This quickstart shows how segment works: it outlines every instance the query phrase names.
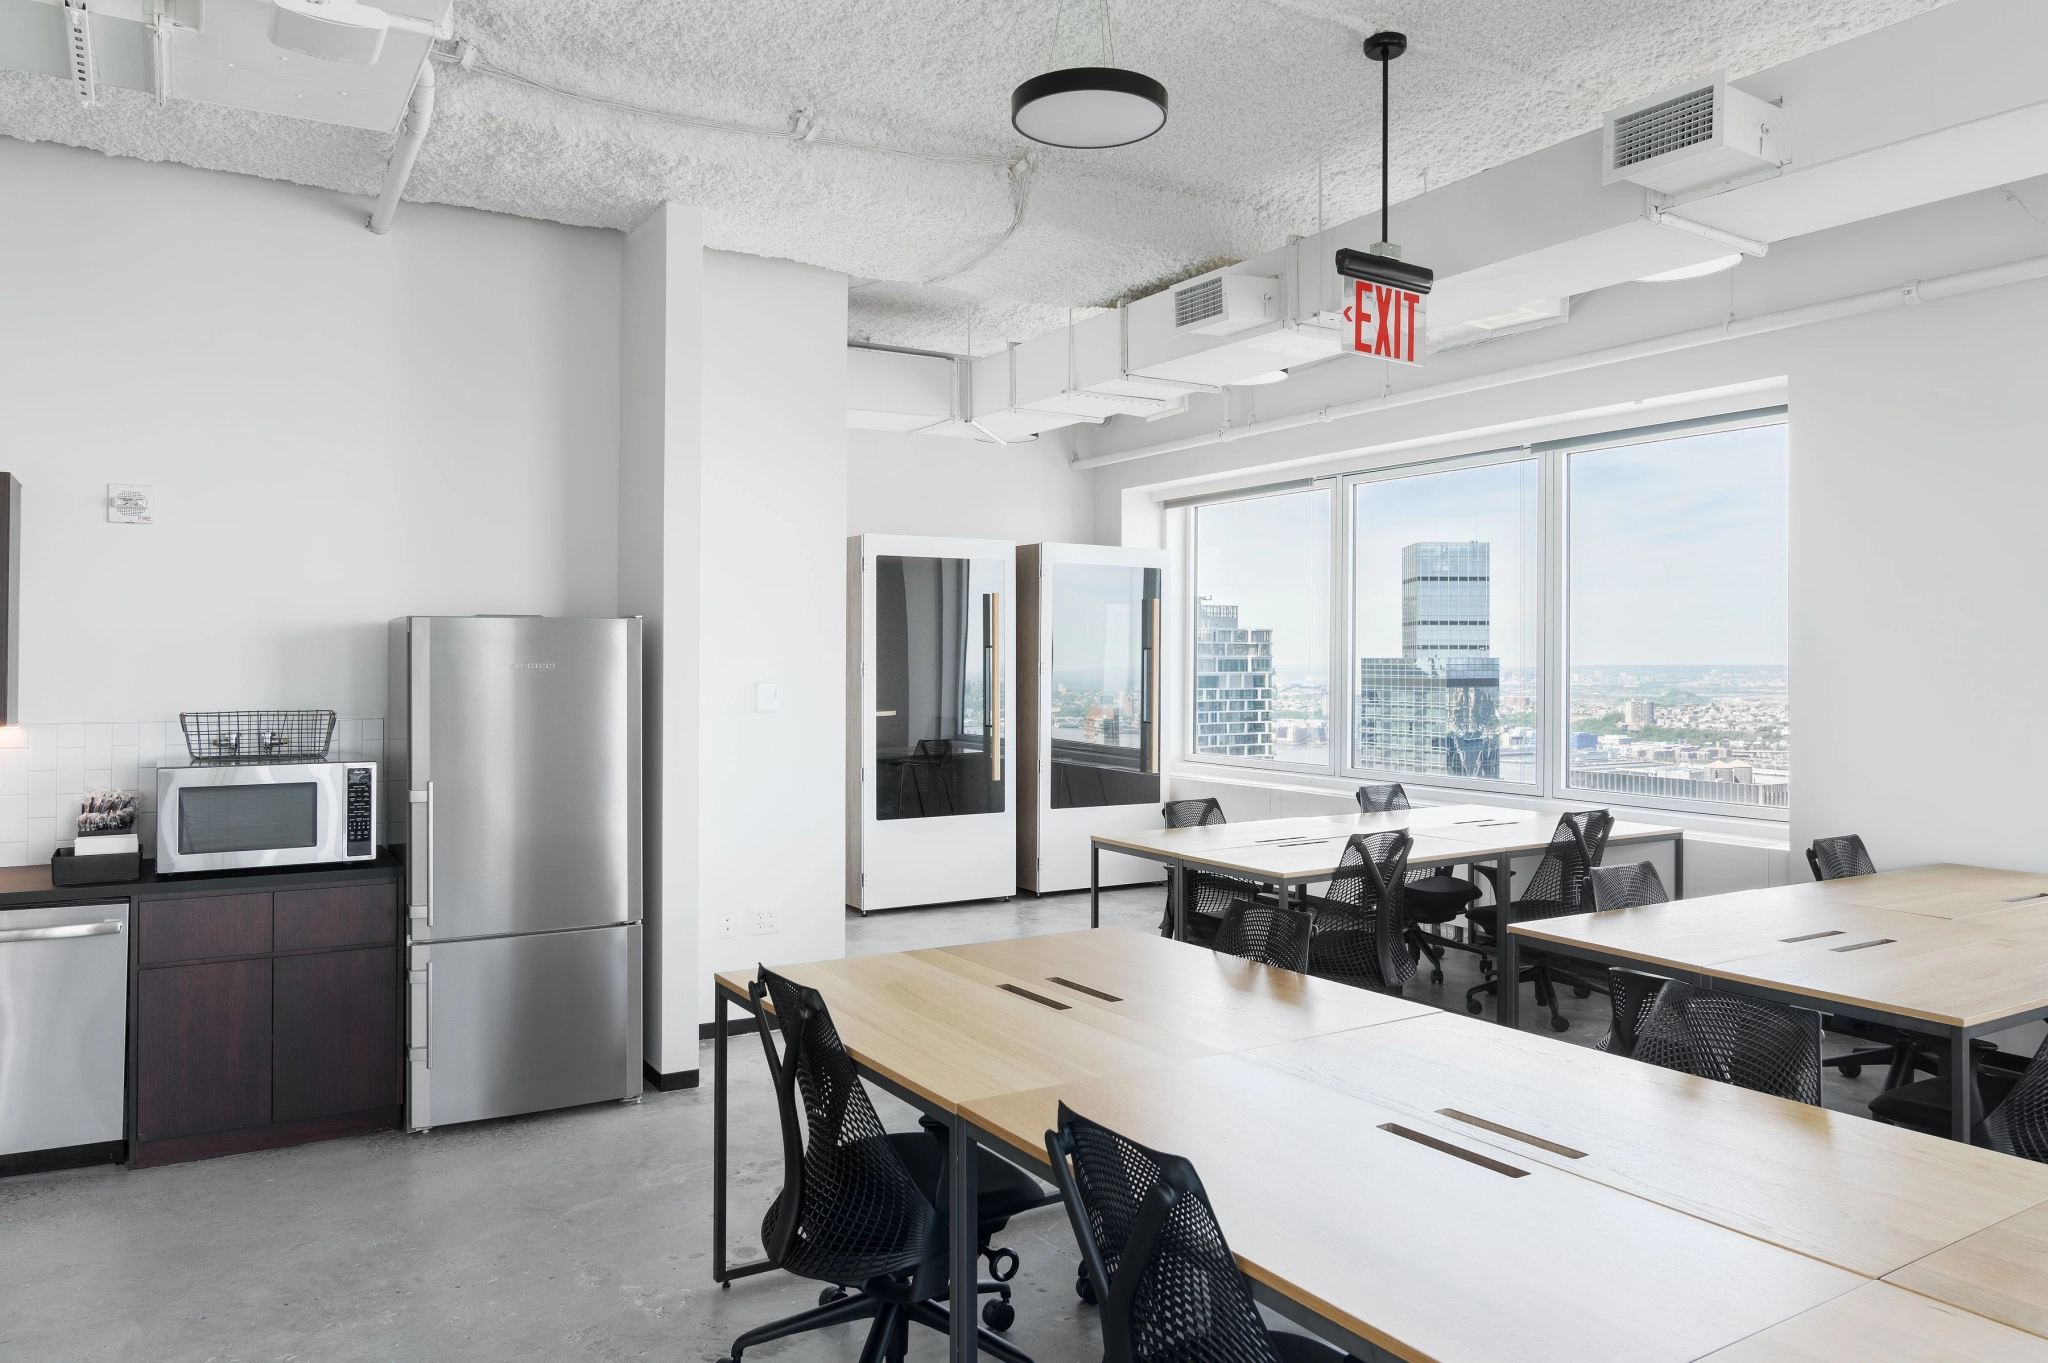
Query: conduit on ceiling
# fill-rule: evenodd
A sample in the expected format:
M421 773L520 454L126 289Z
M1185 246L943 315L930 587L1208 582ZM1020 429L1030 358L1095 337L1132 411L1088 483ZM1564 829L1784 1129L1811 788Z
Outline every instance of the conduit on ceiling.
M1072 459L1071 467L1084 470L1189 450L1483 391L1847 317L1887 310L2048 277L2048 256L2041 256L1901 285L1687 331L1469 378L1234 426L1166 442Z

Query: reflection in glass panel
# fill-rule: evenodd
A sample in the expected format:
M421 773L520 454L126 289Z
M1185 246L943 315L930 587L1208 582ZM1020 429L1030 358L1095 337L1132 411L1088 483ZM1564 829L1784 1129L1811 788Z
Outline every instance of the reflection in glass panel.
M883 556L876 559L875 679L876 817L882 820L1003 812L1008 701L1001 688L1004 569L1003 561Z
M1526 460L1360 482L1353 485L1353 636L1356 700L1353 766L1375 772L1536 781L1538 476L1536 460Z
M1328 667L1331 490L1318 488L1199 506L1195 515L1195 593L1192 748L1197 758L1273 761L1327 768L1329 764Z
M1161 571L1116 565L1053 563L1045 565L1042 591L1050 620L1051 808L1159 803L1160 797L1155 709Z

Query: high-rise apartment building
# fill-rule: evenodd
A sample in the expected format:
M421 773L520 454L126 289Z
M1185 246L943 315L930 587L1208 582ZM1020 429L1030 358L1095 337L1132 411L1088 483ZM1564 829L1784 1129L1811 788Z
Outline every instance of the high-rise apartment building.
M1396 772L1498 778L1500 662L1490 654L1490 544L1475 542L1422 542L1405 546L1402 553L1402 658L1361 658L1357 700L1356 761L1362 767Z
M1624 703L1624 726L1631 730L1640 730L1654 726L1656 722L1656 707L1653 701L1632 699Z
M1239 629L1236 606L1204 603L1197 605L1195 648L1195 754L1272 759L1273 662L1271 629Z

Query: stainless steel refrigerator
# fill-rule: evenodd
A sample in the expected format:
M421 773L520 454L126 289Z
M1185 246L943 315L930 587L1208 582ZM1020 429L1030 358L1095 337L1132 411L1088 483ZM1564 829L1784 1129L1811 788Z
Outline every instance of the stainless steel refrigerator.
M405 845L409 929L407 1127L412 1130L640 1095L642 1088L641 622L636 619L410 616L391 621L387 742L389 841Z

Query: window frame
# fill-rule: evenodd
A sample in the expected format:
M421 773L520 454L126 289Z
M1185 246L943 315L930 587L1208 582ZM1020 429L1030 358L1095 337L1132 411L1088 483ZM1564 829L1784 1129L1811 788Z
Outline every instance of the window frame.
M1238 773L1270 773L1364 782L1402 781L1420 787L1572 803L1588 802L1781 824L1789 822L1791 809L1736 805L1679 797L1629 794L1625 800L1596 798L1622 794L1571 786L1566 736L1569 732L1571 622L1569 460L1574 453L1789 423L1789 408L1779 405L1695 419L1618 429L1578 438L1533 442L1472 453L1371 466L1171 501L1166 508L1184 512L1181 667L1178 765ZM1537 465L1536 781L1529 782L1391 771L1357 765L1353 709L1357 700L1352 505L1358 485L1525 461ZM1199 542L1198 510L1204 505L1280 495L1322 487L1330 490L1330 615L1328 630L1330 757L1322 765L1196 754L1193 693Z

